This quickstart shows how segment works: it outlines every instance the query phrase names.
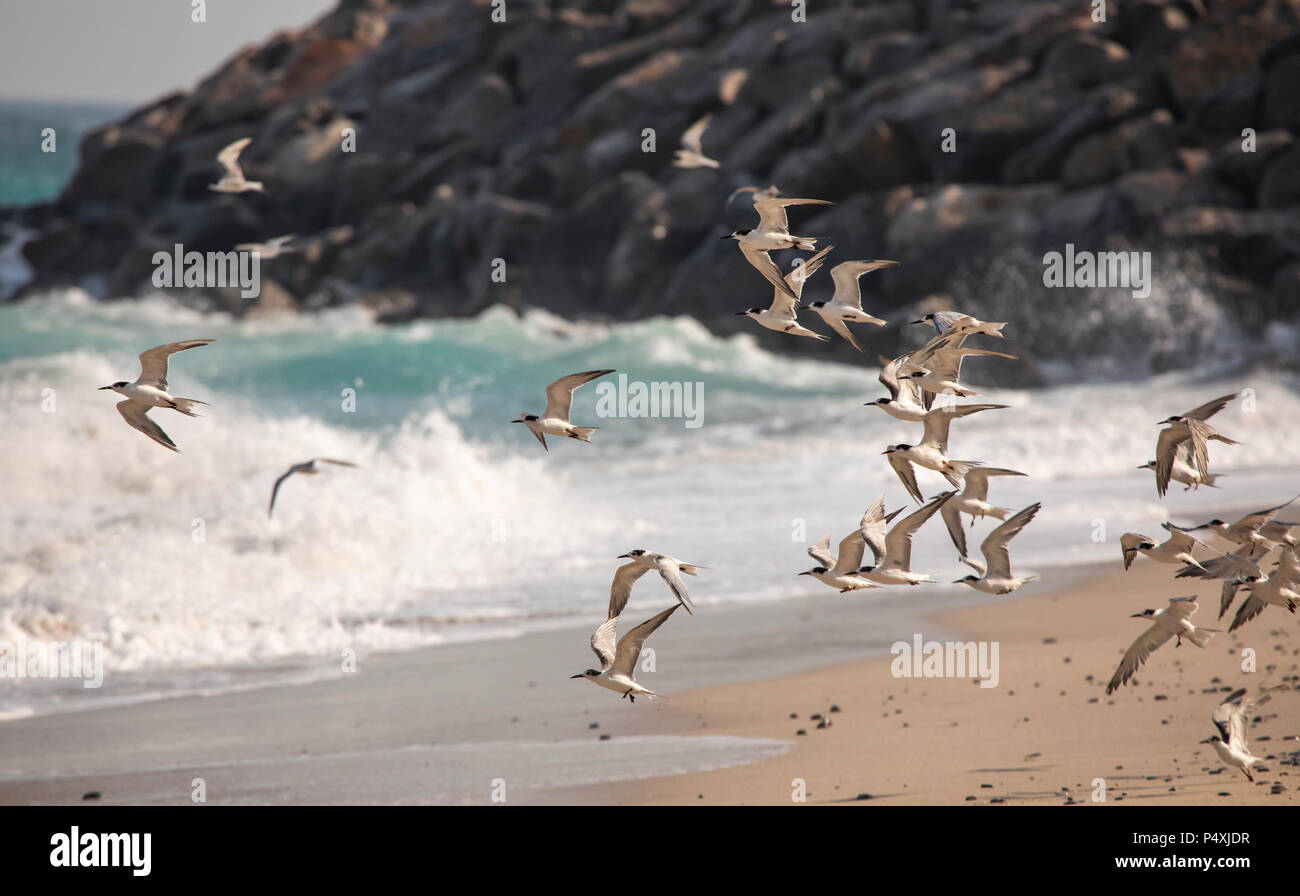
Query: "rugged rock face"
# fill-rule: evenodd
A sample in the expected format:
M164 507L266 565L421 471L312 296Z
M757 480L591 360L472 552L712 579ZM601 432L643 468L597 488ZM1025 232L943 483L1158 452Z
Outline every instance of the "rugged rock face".
M307 251L267 262L262 269L277 308L368 302L387 319L474 313L494 303L543 306L561 314L618 317L689 312L720 332L753 326L733 312L769 301L771 290L722 236L755 220L744 195L725 205L733 188L776 183L784 194L834 199L831 209L793 211L794 230L836 243L833 259L889 257L903 266L864 278L865 301L894 320L915 308L960 300L967 311L1006 311L1014 284L1017 315L1087 301L1087 293L1043 287L1043 254L1072 242L1079 249L1152 251L1157 294L1176 289L1166 266L1191 256L1200 283L1250 327L1297 312L1300 224L1300 0L1126 0L1106 3L1106 22L1083 0L809 3L806 22L793 22L791 4L772 0L504 0L505 23L490 0L344 0L318 23L242 51L189 93L168 96L85 139L78 174L57 202L21 213L38 234L24 249L37 274L27 293L65 282L91 284L105 296L129 296L148 288L152 253L178 243L201 252L293 232ZM226 196L210 192L219 147L251 135L243 166L268 192ZM681 170L670 164L681 132L705 113L713 115L703 146L722 169ZM791 351L827 351L825 347L765 333L760 338ZM237 311L257 304L220 291L205 298ZM897 330L870 337L869 352L893 349ZM655 131L656 152L642 151L646 127ZM347 128L355 129L355 152L340 149ZM505 260L505 283L490 277L497 258ZM1246 128L1254 134L1254 152L1242 151Z

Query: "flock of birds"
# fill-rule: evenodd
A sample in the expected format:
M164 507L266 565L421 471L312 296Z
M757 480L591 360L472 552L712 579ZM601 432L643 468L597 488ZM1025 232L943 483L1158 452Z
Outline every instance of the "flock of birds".
M1295 612L1300 595L1300 523L1277 518L1296 498L1282 504L1251 513L1230 524L1218 518L1190 528L1167 522L1161 524L1169 538L1159 543L1141 533L1125 532L1120 540L1124 569L1129 569L1139 553L1157 562L1181 567L1174 577L1222 580L1219 619L1225 615L1243 587L1249 594L1237 610L1228 630L1233 632L1262 613L1269 604ZM1138 468L1155 470L1157 493L1164 498L1171 482L1181 482L1187 491L1204 484L1214 487L1218 476L1209 471L1209 442L1239 445L1206 422L1239 396L1235 393L1220 396L1187 412L1165 418L1156 443L1156 458ZM1200 607L1195 596L1173 597L1165 609L1146 609L1132 617L1152 622L1126 650L1105 691L1109 695L1130 681L1153 652L1173 638L1179 647L1184 639L1203 649L1219 630L1195 625L1191 619ZM1233 693L1215 708L1212 718L1220 733L1202 743L1211 743L1223 762L1242 771L1253 782L1252 766L1261 760L1250 753L1246 735L1247 720L1274 692L1288 687L1263 685L1252 700L1246 700L1244 688ZM1228 554L1197 538L1193 532L1210 532L1231 546ZM1266 575L1262 568L1276 549L1274 564Z
M884 495L877 498L832 555L828 535L807 550L818 565L802 573L842 592L893 585L915 585L935 580L912 569L912 537L938 512L962 561L978 573L954 581L988 594L1007 595L1038 577L1012 575L1009 543L1032 521L1042 505L1038 501L1016 512L989 503L990 479L1026 473L949 456L949 432L954 420L1007 405L954 402L978 394L960 382L962 362L970 356L1014 359L1013 355L964 345L969 336L1002 338L1006 322L983 321L956 311L939 311L911 323L932 326L935 334L922 348L883 361L879 381L890 394L868 403L900 421L923 424L919 442L888 445L882 453L919 508L894 524L901 509L886 513ZM1138 554L1181 567L1176 576L1222 580L1221 619L1242 588L1248 592L1228 630L1235 630L1273 605L1294 613L1300 598L1300 524L1276 518L1289 502L1244 516L1232 524L1217 519L1192 527L1163 524L1170 537L1160 544L1139 533L1124 533L1120 542L1126 571ZM804 284L822 267L833 246L817 251L818 238L791 235L786 209L793 206L834 204L826 200L781 197L775 189L750 188L759 218L756 228L729 233L744 257L775 289L771 306L738 312L772 331L827 342L830 338L799 325L798 311L810 310L860 352L849 324L888 325L862 308L860 276L899 264L889 260L850 260L831 268L832 299L801 305ZM705 567L639 548L617 558L629 561L615 570L605 619L589 639L601 667L574 674L629 699L658 696L635 680L636 666L646 640L681 606L693 613L682 574L698 575ZM1156 443L1156 458L1139 468L1154 470L1158 495L1165 496L1172 480L1190 489L1217 484L1209 468L1209 442L1238 445L1206 422L1237 396L1231 393L1164 421ZM194 339L154 347L140 354L141 373L135 382L117 382L103 388L125 396L116 408L127 423L170 450L180 450L148 413L166 407L190 416L202 402L170 395L166 375L171 354L209 344L212 339ZM1107 695L1129 682L1154 651L1172 638L1204 647L1218 630L1194 626L1195 597L1176 597L1165 608L1133 614L1152 623L1129 647L1107 686ZM1209 740L1223 761L1253 779L1246 729L1249 716L1285 685L1261 687L1253 700L1239 689L1216 707L1212 718L1220 733ZM570 419L574 391L613 369L568 374L546 387L546 410L512 420L528 428L548 452L546 435L589 442L596 428L574 425ZM638 579L655 569L677 601L616 639L618 621ZM231 143L217 156L225 175L210 188L223 194L265 190L263 183L247 180L237 162L250 138ZM675 162L679 167L719 167L701 148L707 116L687 130ZM990 516L1000 522L979 545L983 561L969 558L962 515L974 522ZM316 458L291 466L273 484L268 515L285 480L295 474L316 474L319 462L354 467L349 461ZM917 467L940 474L953 488L926 501L917 479ZM784 248L816 253L784 275L768 253ZM236 247L280 255L292 236ZM1204 529L1232 545L1228 553L1214 549L1192 534ZM1277 550L1272 569L1263 573L1269 554ZM875 563L861 563L868 547Z

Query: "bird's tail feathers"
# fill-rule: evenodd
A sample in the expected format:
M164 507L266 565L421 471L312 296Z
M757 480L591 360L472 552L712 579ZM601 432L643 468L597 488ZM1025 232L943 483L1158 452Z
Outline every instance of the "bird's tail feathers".
M794 237L794 248L805 251L816 251L816 243L820 238L814 238Z
M581 427L575 426L571 428L570 437L586 442L590 442L592 433L598 430L594 427Z
M983 465L981 462L973 462L954 460L949 460L946 465L947 469L942 473L951 485L957 486L961 486L965 476L972 468Z
M1193 634L1187 636L1188 640L1192 641L1195 645L1202 648L1206 647L1215 634L1221 630L1198 627Z
M1005 521L1012 511L1006 508L994 507L988 511L987 515L999 520Z
M192 412L191 408L195 405L207 405L207 403L202 401L192 399L180 398L172 398L172 407L176 410L188 416L195 417L202 416Z

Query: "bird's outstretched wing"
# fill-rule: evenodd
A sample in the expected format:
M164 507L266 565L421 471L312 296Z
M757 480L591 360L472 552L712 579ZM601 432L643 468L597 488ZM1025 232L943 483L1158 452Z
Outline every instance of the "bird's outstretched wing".
M617 645L612 671L633 677L635 666L643 646L648 637L670 617L682 604L678 603L635 627L620 639Z
M675 558L661 556L655 559L655 566L663 579L683 607L687 610L688 614L693 615L689 594L680 575L681 568Z
M779 268L766 251L752 248L742 243L740 245L741 252L745 259L769 281L774 287L796 299L800 298L794 292L786 281Z
M758 200L754 202L754 207L759 214L760 218L758 229L764 231L788 232L788 218L785 210L787 206L798 205L833 205L834 203L826 200L778 197Z
M615 635L618 616L610 616L595 631L591 638L591 646L601 664L600 668L602 672L611 668L615 661L616 655Z
M556 380L546 388L547 406L543 416L547 418L556 418L569 421L573 393L576 389L596 378L615 372L612 368L582 372L569 375Z
M988 578L1006 577L1011 577L1011 565L1009 553L1009 543L1034 517L1041 507L1041 503L1035 503L1021 510L993 530L981 545L981 553L985 556Z
M118 412L128 424L163 446L179 453L179 449L157 423L147 416L152 405L128 399L116 404Z
M166 344L149 349L139 355L141 373L137 383L144 385L150 385L166 391L168 387L167 381L168 359L171 354L212 343L214 339L195 339Z
M229 176L233 179L242 180L244 176L238 162L239 157L244 149L251 143L252 137L246 137L235 141L222 149L217 156L217 161Z
M1171 633L1154 624L1141 634L1127 650L1107 686L1105 693L1109 694L1128 682L1140 667L1153 652L1173 637Z
M897 453L890 453L887 460L894 470L910 495L919 503L924 501L918 485L914 469L910 461L905 457Z
M822 566L829 570L835 566L835 559L831 554L829 548L830 536L827 535L807 549L807 553Z
M1182 416L1189 419L1203 421L1213 416L1223 409L1229 402L1238 397L1239 393L1233 393L1221 396L1191 410L1186 412Z
M834 291L832 301L836 304L843 305L861 310L861 294L859 278L864 274L885 268L897 266L900 262L888 260L857 260L843 262L832 268L830 273L834 284Z

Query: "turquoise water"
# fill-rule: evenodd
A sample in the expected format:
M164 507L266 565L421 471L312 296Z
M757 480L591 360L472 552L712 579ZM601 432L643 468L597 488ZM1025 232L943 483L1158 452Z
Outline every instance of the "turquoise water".
M21 206L53 200L72 177L77 165L79 143L86 133L123 115L129 109L122 105L71 103L40 103L16 100L0 100L0 205ZM42 152L42 130L53 127L55 134L55 152Z

